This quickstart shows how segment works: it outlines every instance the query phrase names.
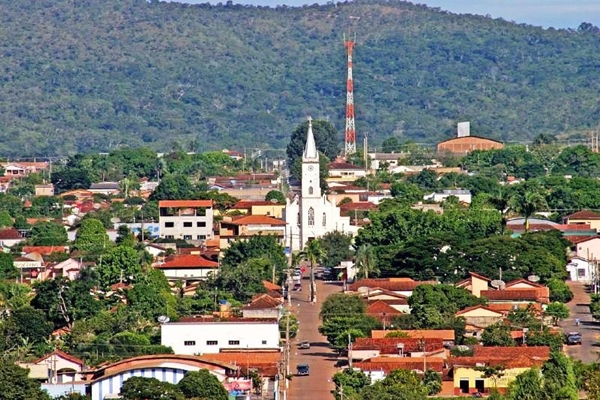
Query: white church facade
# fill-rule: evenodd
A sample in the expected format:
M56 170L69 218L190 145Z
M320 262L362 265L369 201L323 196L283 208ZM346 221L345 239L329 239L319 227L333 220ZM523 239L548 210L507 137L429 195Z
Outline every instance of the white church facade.
M301 193L293 201L287 200L285 211L285 220L287 224L285 243L293 251L303 250L305 246L310 240L321 237L327 233L337 231L348 234L356 235L358 227L350 224L350 217L341 216L339 207L327 200L325 195L322 191L320 184L319 155L313 133L311 120L309 117L309 123L306 143L302 158Z

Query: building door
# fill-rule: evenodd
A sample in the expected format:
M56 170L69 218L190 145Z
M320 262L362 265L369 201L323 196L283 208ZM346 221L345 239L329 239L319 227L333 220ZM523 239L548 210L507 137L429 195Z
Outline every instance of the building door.
M481 393L485 393L485 381L482 379L476 379L475 382L475 387L477 391Z
M469 393L469 379L460 379L460 392L463 393Z

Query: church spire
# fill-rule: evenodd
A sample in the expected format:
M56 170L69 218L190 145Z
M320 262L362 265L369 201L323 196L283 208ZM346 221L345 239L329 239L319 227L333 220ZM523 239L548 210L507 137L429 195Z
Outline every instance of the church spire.
M318 161L319 157L316 145L312 128L312 118L308 116L308 126L307 139L303 154L303 160L310 161L315 160L313 161Z

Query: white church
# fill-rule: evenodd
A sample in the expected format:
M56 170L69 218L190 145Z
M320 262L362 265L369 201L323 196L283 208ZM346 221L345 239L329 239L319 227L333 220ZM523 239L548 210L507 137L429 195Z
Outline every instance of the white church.
M320 172L319 157L312 128L312 121L310 117L306 143L302 158L301 194L292 201L287 200L285 211L285 220L287 224L285 244L293 251L303 250L305 246L310 240L321 237L327 233L337 231L348 234L355 235L359 228L350 224L350 218L341 216L339 207L327 200L326 196L322 191L320 185Z

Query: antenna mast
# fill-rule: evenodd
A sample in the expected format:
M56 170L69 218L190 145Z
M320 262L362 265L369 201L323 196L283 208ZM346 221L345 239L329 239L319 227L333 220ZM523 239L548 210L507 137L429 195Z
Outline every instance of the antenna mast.
M346 111L345 142L344 155L347 156L356 153L356 141L355 118L354 100L353 91L352 59L353 48L356 42L356 34L353 40L346 40L345 35L344 36L344 42L347 49L347 88Z

